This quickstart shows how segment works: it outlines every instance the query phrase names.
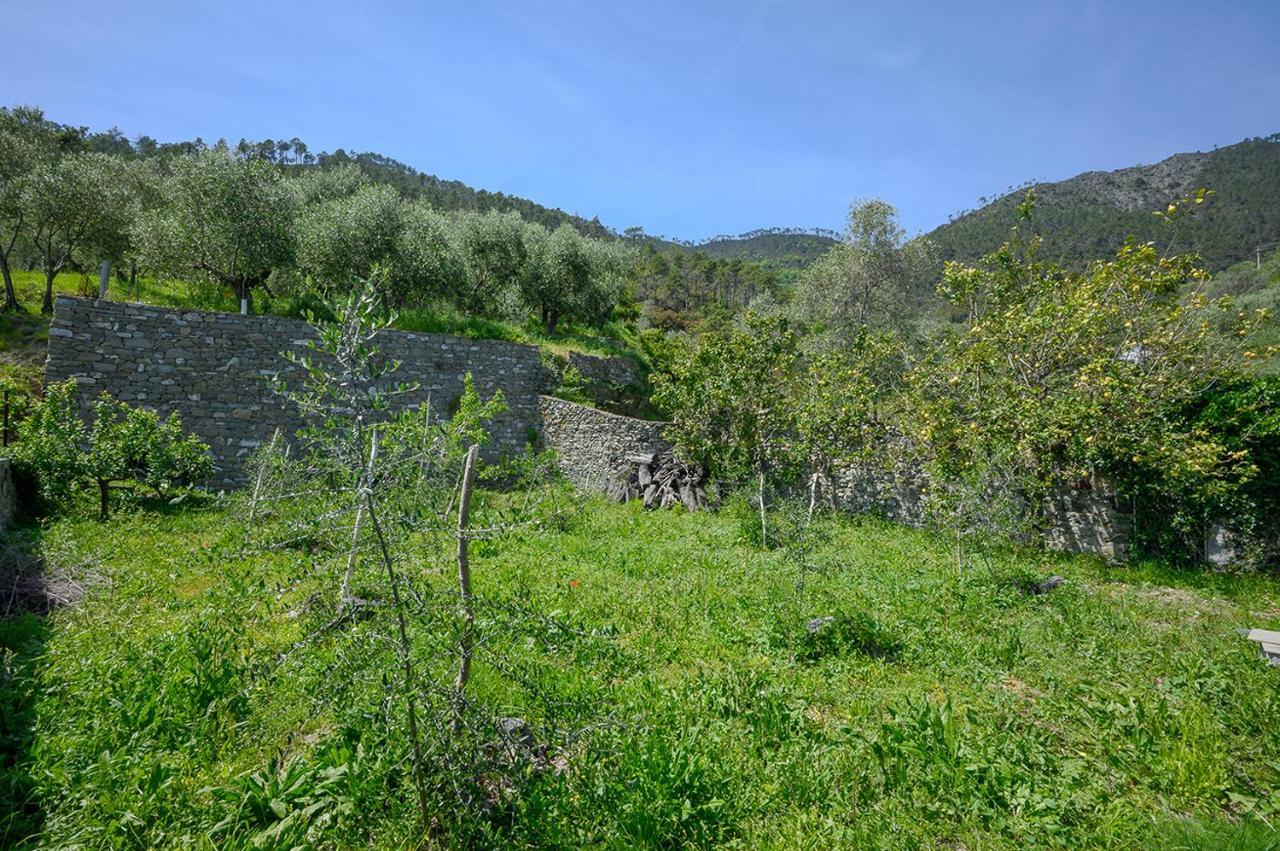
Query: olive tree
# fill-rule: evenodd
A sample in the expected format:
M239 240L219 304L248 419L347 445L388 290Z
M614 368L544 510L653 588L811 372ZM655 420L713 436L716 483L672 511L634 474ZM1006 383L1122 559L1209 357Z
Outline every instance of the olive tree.
M46 314L53 311L53 291L55 279L79 252L90 252L107 258L120 257L127 243L129 228L134 217L135 205L126 165L119 159L105 154L78 152L40 163L24 180L20 200L26 217L26 233L38 255L45 280L42 309Z
M41 136L47 135L47 123L39 110L23 107L12 109L0 109L0 273L3 277L5 292L5 311L17 310L19 306L12 278L11 259L26 229L28 217L23 197L24 185L30 174L42 160L50 156L52 152L49 146L41 143Z
M390 286L393 303L401 305L419 305L433 299L453 299L464 290L466 279L466 270L457 242L458 230L450 218L422 202L406 204L403 211L403 227L396 252L396 263L391 276Z
M525 224L518 214L491 211L486 213L462 213L456 218L457 242L466 272L465 286L456 294L457 305L461 310L492 316L516 288L529 258Z
M292 226L297 199L275 167L260 160L237 159L223 145L174 160L171 173L161 187L159 203L140 217L135 233L145 265L162 274L205 281L220 287L229 287L244 304L251 302L253 290L264 285L273 270L290 267L296 258Z
M797 318L821 329L839 341L847 341L865 327L903 329L909 322L912 286L931 264L928 245L920 239L907 241L893 206L881 200L868 200L851 205L843 239L806 270L798 283L794 299Z
M565 224L548 234L541 226L529 225L530 260L520 282L521 296L527 307L535 313L548 333L555 333L561 321L574 321L597 325L608 319L619 296L628 258L624 247L581 236L573 226Z
M298 263L301 272L310 276L321 289L330 293L353 280L367 278L374 266L394 266L397 259L404 222L404 204L395 188L384 186L362 186L352 194L318 202L300 210L296 226Z
M61 157L84 149L84 129L59 125L46 119L42 111L36 107L20 106L10 109L0 107L0 271L5 287L5 311L19 308L10 270L15 250L30 250L32 184L41 170L49 167Z

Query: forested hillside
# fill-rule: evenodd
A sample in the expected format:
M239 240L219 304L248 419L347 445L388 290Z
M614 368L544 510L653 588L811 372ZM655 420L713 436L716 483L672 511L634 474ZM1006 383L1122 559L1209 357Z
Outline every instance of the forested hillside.
M594 217L588 219L517 196L472 187L462 182L438 177L376 152L357 152L338 149L332 152L315 152L302 140L295 137L289 140L240 140L233 148L237 156L273 163L293 172L331 169L353 164L373 183L394 186L404 198L421 200L442 211L516 212L525 220L551 229L569 223L584 236L602 238L623 236ZM821 230L789 228L760 229L736 236L716 236L699 242L645 235L638 227L624 234L662 249L699 253L716 260L738 259L761 263L775 269L801 269L825 252L834 242L838 234ZM84 136L89 150L128 158L163 159L197 152L211 146L202 139L173 143L160 143L145 134L132 141L117 128L92 134L85 128L67 127L68 138Z
M712 259L739 259L757 262L779 269L802 269L826 253L839 238L839 234L832 231L776 228L765 230L758 230L735 236L716 236L697 244L696 248Z
M1169 251L1198 251L1209 270L1220 270L1280 242L1280 133L1264 138L1254 138L1206 153L1177 154L1158 163L1107 172L1088 172L1064 181L1034 185L1037 197L1034 224L1043 237L1046 256L1072 265L1109 256L1131 235L1142 241L1155 241ZM1017 220L1017 207L1024 197L1023 186L975 210L965 212L928 234L943 259L973 260L999 246ZM1172 233L1151 212L1202 186L1212 191L1203 207Z

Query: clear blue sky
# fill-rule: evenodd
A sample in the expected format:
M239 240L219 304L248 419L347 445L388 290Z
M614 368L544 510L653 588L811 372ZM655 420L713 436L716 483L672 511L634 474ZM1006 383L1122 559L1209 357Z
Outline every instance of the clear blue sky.
M480 2L136 2L0 0L5 35L0 60L0 102L39 104L55 120L161 139L303 138L314 151L342 148L382 152L432 174L527 197L622 228L639 223L650 232L690 238L778 225L839 227L851 199L876 195L896 204L909 231L928 230L953 212L1025 179L1060 179L1084 170L1122 167L1280 131L1280 0L1171 2L744 2L740 3Z

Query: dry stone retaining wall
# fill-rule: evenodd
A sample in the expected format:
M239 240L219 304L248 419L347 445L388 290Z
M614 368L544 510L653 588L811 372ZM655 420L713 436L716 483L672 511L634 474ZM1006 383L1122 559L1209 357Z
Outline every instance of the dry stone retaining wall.
M50 329L46 382L75 378L81 386L80 401L86 407L104 389L121 400L166 414L178 411L186 428L211 445L218 471L215 482L230 485L240 484L244 459L279 428L290 437L303 425L298 413L271 390L271 378L301 379L301 373L280 355L285 349L303 353L314 334L307 324L291 319L166 308L127 303L59 297ZM538 395L548 378L536 347L498 341L478 341L444 335L386 331L378 337L381 352L402 362L391 380L419 385L397 403L416 406L427 401L444 412L461 394L464 374L471 372L482 397L502 389L509 411L494 422L492 455L520 451L538 425Z
M560 468L568 480L581 489L606 493L632 470L626 457L637 454L655 454L670 448L670 444L662 438L661 432L666 423L641 420L609 413L585 406L547 396L538 398L542 428L541 435L544 446L556 451Z
M567 356L567 363L574 367L591 383L614 389L626 388L641 383L642 377L639 366L629 359L622 357L602 357L571 351Z
M1045 521L1045 546L1049 549L1070 552L1093 553L1111 561L1126 560L1134 530L1132 508L1103 483L1086 483L1076 488L1061 488L1047 499L1044 507Z
M543 395L540 400L544 445L557 451L562 472L579 488L612 494L617 483L628 475L634 465L627 460L630 455L659 453L671 447L660 435L665 424L620 416ZM1061 492L1045 504L1045 546L1050 549L1097 554L1109 560L1124 560L1132 533L1132 516L1105 487ZM836 507L848 513L874 514L908 526L927 525L927 480L923 470L916 467L869 462L844 467L835 471L833 487Z

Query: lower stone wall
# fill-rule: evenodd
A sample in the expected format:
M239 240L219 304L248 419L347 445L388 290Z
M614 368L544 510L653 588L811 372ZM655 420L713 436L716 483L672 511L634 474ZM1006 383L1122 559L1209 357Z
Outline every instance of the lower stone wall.
M869 461L842 467L834 472L833 494L836 507L847 512L857 514L874 514L898 523L915 527L926 526L927 518L925 495L927 480L919 467L891 463L886 459L882 461Z
M613 414L548 396L540 396L541 441L545 447L556 451L560 468L568 480L580 489L608 493L611 486L630 472L629 455L658 453L671 447L660 434L667 423L641 420Z
M1098 555L1109 561L1122 561L1127 558L1133 534L1133 516L1131 508L1103 483L1082 483L1077 487L1063 487L1046 499L1043 505L1043 545L1050 550ZM874 514L898 523L919 527L928 524L928 480L922 469L869 462L842 469L835 474L835 494L837 507L848 512Z
M1127 558L1133 534L1133 515L1131 507L1102 483L1083 483L1078 487L1061 489L1047 499L1044 507L1046 548L1059 551L1096 554L1110 561L1122 561Z
M628 455L657 453L671 447L661 434L665 423L640 420L609 413L544 395L539 400L543 445L556 451L562 472L579 489L612 494L612 486L631 471ZM1103 484L1062 490L1044 503L1045 547L1052 550L1093 554L1115 562L1125 560L1133 531L1132 512ZM866 463L843 467L834 473L828 496L839 510L855 514L873 514L901 524L918 527L927 525L929 517L927 501L928 480L920 466Z

